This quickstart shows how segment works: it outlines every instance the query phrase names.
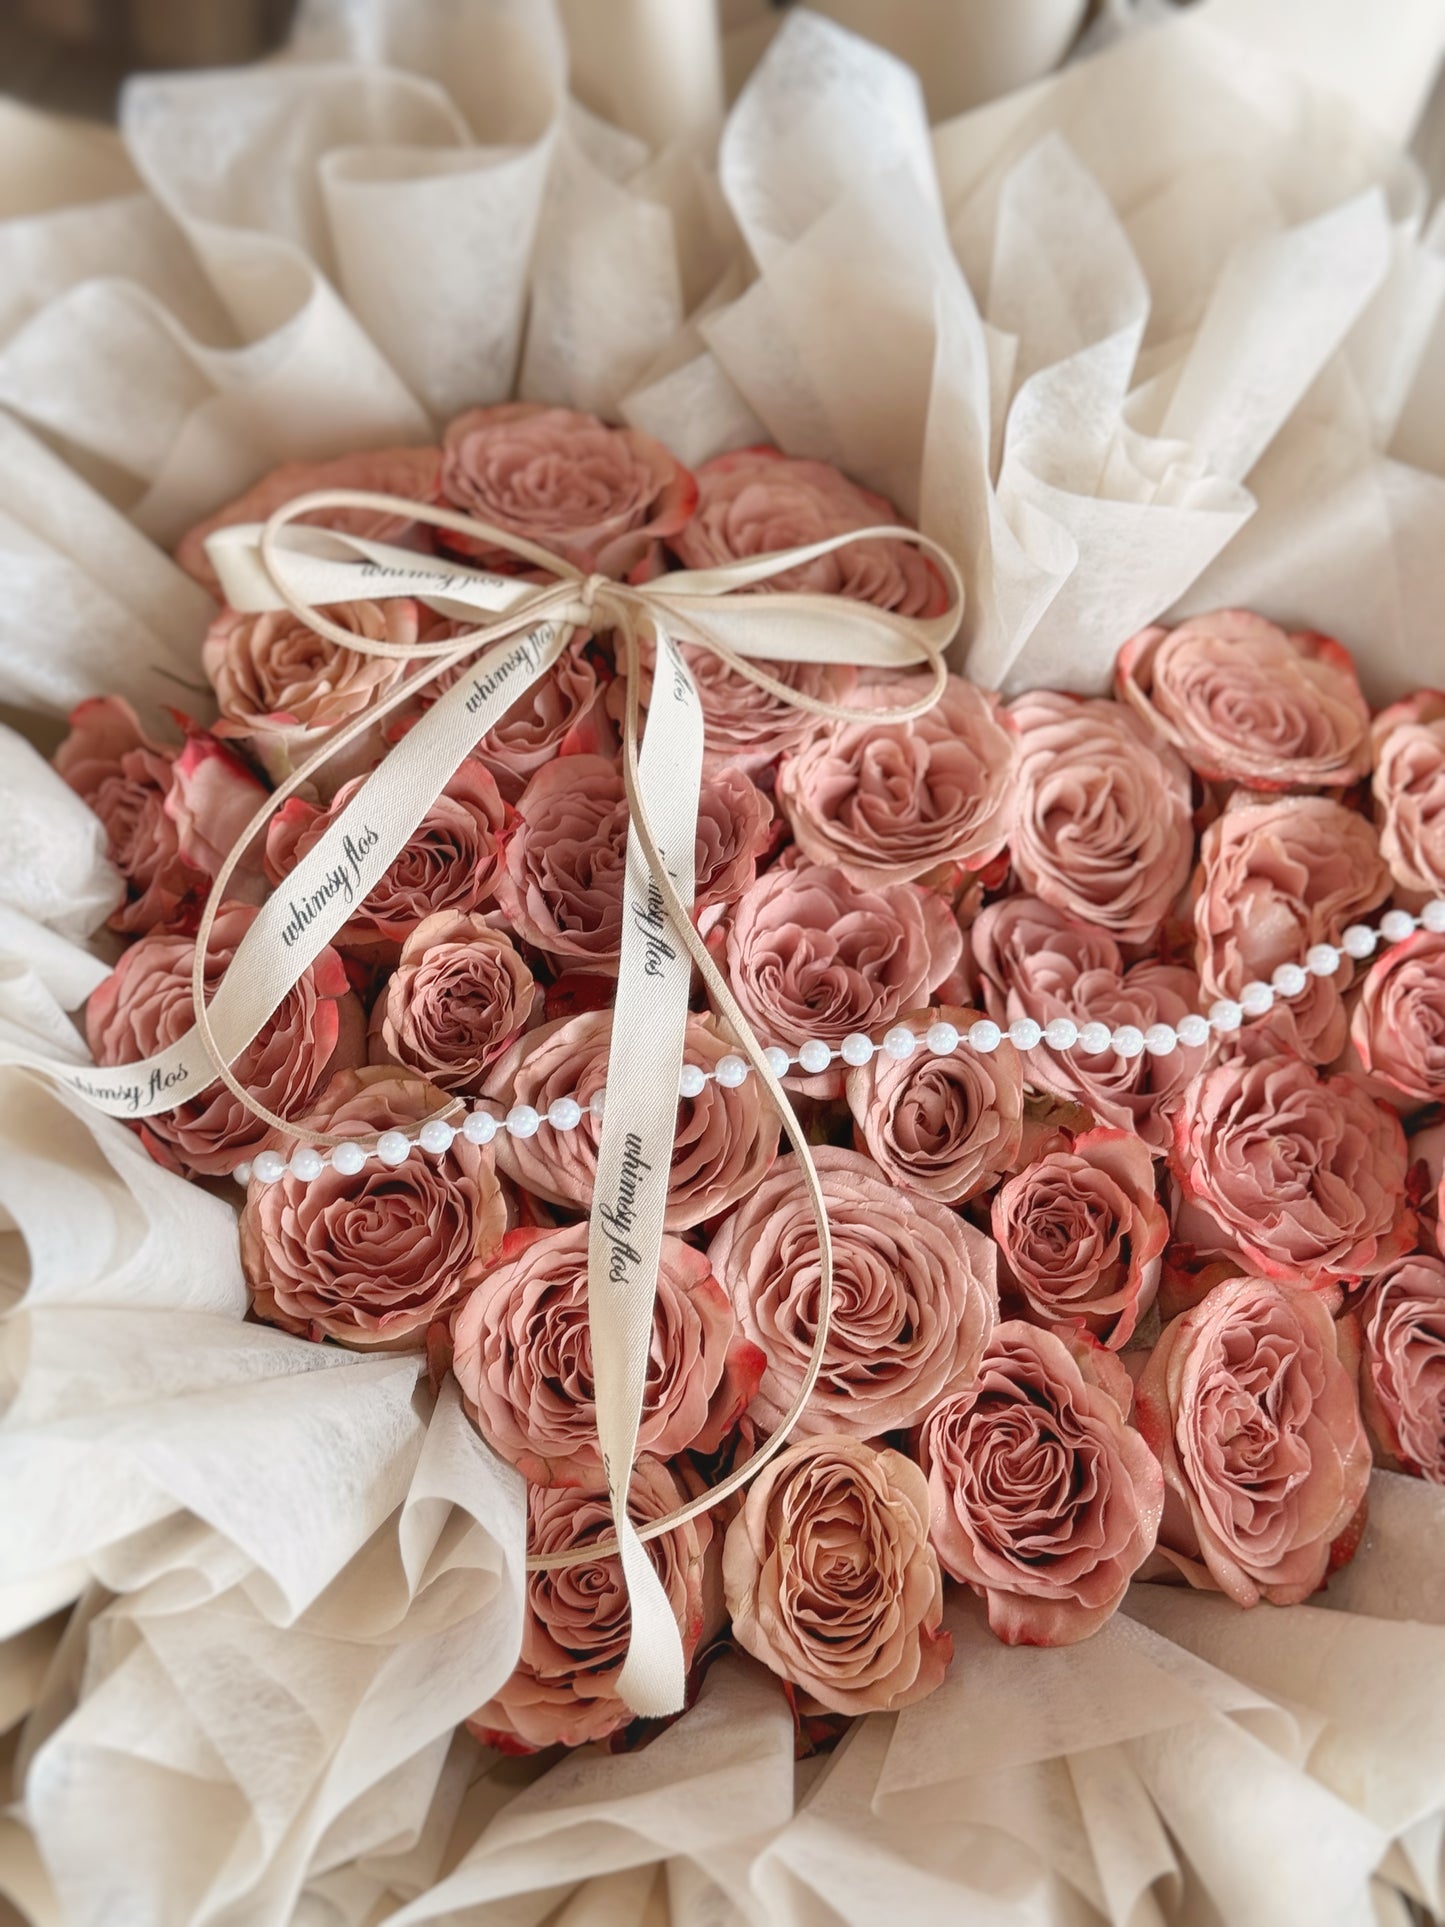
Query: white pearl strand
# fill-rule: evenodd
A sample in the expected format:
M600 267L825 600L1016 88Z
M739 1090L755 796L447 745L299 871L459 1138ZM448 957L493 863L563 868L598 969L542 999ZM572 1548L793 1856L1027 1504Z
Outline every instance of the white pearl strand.
M905 1024L893 1025L878 1044L862 1032L850 1033L836 1049L820 1039L807 1039L794 1055L776 1045L763 1052L769 1068L780 1079L797 1067L810 1076L827 1071L836 1059L853 1069L867 1066L878 1051L896 1061L907 1061L921 1045L938 1057L951 1054L964 1044L982 1055L995 1051L1005 1039L1024 1052L1043 1046L1062 1051L1078 1047L1093 1055L1111 1049L1126 1058L1169 1055L1181 1044L1191 1048L1238 1031L1244 1019L1266 1016L1277 998L1292 999L1303 994L1311 978L1335 975L1343 958L1364 962L1382 940L1398 944L1421 929L1445 936L1445 898L1435 898L1417 916L1398 908L1385 913L1377 929L1360 923L1346 928L1339 947L1324 942L1308 949L1304 964L1282 963L1269 980L1246 983L1237 999L1217 999L1206 1014L1187 1014L1176 1027L1160 1023L1144 1029L1056 1017L1043 1027L1031 1018L1016 1019L1006 1029L989 1019L976 1020L964 1033L945 1020L934 1021L921 1036ZM544 1122L561 1132L576 1129L585 1109L573 1096L554 1099L545 1114L526 1104L516 1104L503 1115L478 1106L457 1127L440 1117L427 1120L413 1138L397 1128L381 1134L369 1152L360 1140L338 1143L326 1157L316 1146L300 1144L288 1159L270 1149L234 1167L236 1182L272 1184L287 1176L311 1182L329 1167L346 1176L358 1175L372 1156L388 1167L400 1167L417 1147L440 1158L450 1150L458 1134L474 1145L487 1145L503 1130L522 1140L534 1136ZM694 1064L683 1065L678 1086L682 1098L697 1098L710 1080L728 1089L743 1085L753 1068L742 1054L728 1053L710 1071ZM584 1107L596 1120L602 1117L605 1092L599 1088Z

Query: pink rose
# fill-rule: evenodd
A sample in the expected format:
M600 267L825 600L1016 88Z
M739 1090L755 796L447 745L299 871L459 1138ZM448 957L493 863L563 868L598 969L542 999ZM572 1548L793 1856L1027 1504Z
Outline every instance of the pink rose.
M453 1321L453 1367L468 1411L488 1444L535 1483L606 1488L598 1440L588 1302L588 1225L576 1224L551 1231L513 1231L502 1245L499 1261L464 1302ZM690 1448L715 1450L755 1391L763 1363L755 1348L736 1339L734 1311L703 1254L674 1236L663 1237L638 1451L665 1459Z
M1011 732L1000 723L997 700L959 677L950 677L940 704L919 718L890 726L862 722L813 731L812 739L781 762L776 791L800 849L815 863L836 865L861 886L911 881L944 864L979 869L1000 855L1012 826L1016 748ZM889 684L863 689L858 700L871 706L908 694Z
M929 1486L932 1540L944 1570L985 1599L991 1631L1010 1645L1060 1646L1088 1638L1116 1611L1134 1574L1154 1549L1165 1496L1159 1464L1128 1421L1133 1389L1122 1364L1080 1341L1073 1344L1018 1320L996 1328L973 1386L935 1406L921 1432L921 1450Z
M1404 1135L1398 1119L1347 1077L1322 1078L1301 1060L1269 1054L1255 1062L1239 1057L1204 1072L1189 1086L1175 1123L1175 1143L1170 1162L1181 1189L1174 1230L1179 1241L1204 1257L1238 1255L1269 1278L1317 1287L1354 1281L1382 1269L1412 1243L1415 1219L1405 1204L1406 1157Z
M1380 1079L1383 1092L1405 1112L1445 1100L1445 937L1420 931L1404 942L1387 947L1366 974L1351 1020L1351 1041L1362 1069L1373 1079Z
M605 707L605 695L588 652L591 636L578 632L551 669L535 681L472 751L473 758L491 772L505 801L516 805L533 775L553 759L575 755L612 756L616 741ZM420 699L426 706L472 670L470 662L444 670L427 685ZM423 624L422 640L437 641L477 625L434 621ZM404 732L404 727L392 731L393 736Z
M819 727L818 717L785 702L729 667L710 651L683 643L679 648L697 688L704 721L704 769L709 775L730 766L756 776L812 739ZM808 697L834 704L844 702L857 683L857 670L847 664L800 663L762 664L773 678ZM620 697L626 686L619 680L613 687Z
M403 943L399 963L371 1010L372 1059L411 1068L445 1091L479 1095L487 1068L507 1049L529 1021L538 992L531 972L506 935L475 914L442 911L421 921Z
M688 520L698 496L696 479L661 444L634 428L608 426L590 414L518 402L471 409L454 419L445 430L441 487L448 504L563 557L581 570L625 578L645 561L661 540L675 536ZM505 571L528 567L524 559L470 537L439 530L439 542Z
M1360 1390L1365 1421L1385 1463L1445 1486L1445 1261L1419 1254L1399 1259L1367 1287L1356 1308L1362 1348Z
M1102 931L1072 925L1062 913L1029 897L1012 897L985 907L969 931L989 1013L1001 1026L1029 1018L1045 1029L1057 1019L1082 1032L1088 1023L1099 1023L1112 1032L1129 1025L1144 1034L1158 1022L1173 1028L1201 1008L1199 982L1191 970L1145 960L1125 968L1118 945ZM1177 1046L1159 1057L1146 1049L1128 1057L1109 1044L1097 1052L1077 1042L1067 1049L1042 1043L1026 1056L1026 1079L1066 1101L1082 1104L1101 1123L1137 1132L1157 1157L1172 1143L1172 1120L1186 1086L1209 1058L1209 1045Z
M1240 1606L1301 1604L1324 1583L1329 1568L1354 1549L1345 1536L1363 1502L1370 1473L1370 1453L1352 1380L1339 1358L1336 1329L1325 1304L1312 1293L1252 1276L1217 1285L1203 1301L1166 1325L1137 1384L1137 1423L1163 1468L1167 1491L1158 1549L1194 1586L1224 1592Z
M263 799L265 787L209 734L190 725L180 754L152 740L142 728L134 709L120 697L101 697L85 701L72 712L70 733L54 754L56 771L92 810L105 828L109 858L127 882L127 899L109 919L112 928L130 935L164 925L194 925L220 864Z
M1380 826L1381 851L1408 905L1418 909L1428 898L1445 896L1445 691L1423 690L1379 712L1373 724L1375 763L1373 782L1375 817Z
M668 545L688 569L708 569L768 553L806 545L856 529L900 523L900 516L888 499L855 485L826 462L788 457L764 445L724 454L702 465L697 474L698 500L693 517ZM796 591L846 596L911 616L924 617L941 613L949 594L937 570L919 550L901 540L884 538L855 543L755 586L761 592Z
M495 1066L483 1089L498 1105L528 1104L544 1118L555 1100L572 1096L583 1109L582 1120L572 1131L560 1131L544 1121L531 1139L500 1135L495 1144L500 1168L528 1193L581 1212L591 1206L601 1125L588 1103L605 1086L612 1019L610 1011L598 1010L543 1025L524 1034ZM750 1193L765 1176L776 1156L781 1125L757 1078L729 1088L710 1078L696 1098L680 1098L673 1148L666 1222L669 1230L681 1231L718 1216ZM688 1018L684 1060L709 1072L737 1048L709 1014Z
M1204 998L1238 998L1247 982L1268 981L1282 963L1302 964L1311 945L1339 942L1345 927L1379 903L1390 885L1371 825L1358 814L1322 796L1292 796L1264 801L1240 791L1205 832L1201 844L1194 913ZM1340 992L1349 979L1349 963L1343 959L1335 976L1311 976L1303 995L1281 1001L1266 1022L1271 1038L1316 1062L1331 1062L1343 1046L1348 1025Z
M554 961L615 976L618 967L622 922L622 892L629 816L620 768L599 757L578 755L546 765L532 778L518 805L519 824L507 847L505 870L498 884L498 901L518 933ZM770 803L740 771L724 771L701 788L695 849L695 915L705 928L709 908L735 900L752 881L769 836L772 815Z
M1018 1052L1006 1039L994 1053L985 1055L965 1046L947 1055L934 1055L921 1041L932 1022L947 1021L963 1035L978 1016L975 1012L950 1006L906 1014L903 1021L921 1040L910 1056L901 1060L877 1051L867 1066L849 1072L845 1090L860 1150L866 1149L884 1176L905 1191L954 1206L988 1189L1017 1164L1024 1136L1023 1070Z
M725 928L725 972L734 995L762 1042L795 1051L808 1039L818 1039L836 1049L850 1032L863 1032L876 1039L906 1011L925 1006L956 969L963 951L963 934L944 900L909 882L863 889L838 868L784 862L775 866L742 894ZM815 1075L795 1071L785 1082L809 1095L835 1097L844 1089L845 1069L837 1064Z
M1257 791L1348 787L1367 772L1372 760L1369 711L1348 652L1334 639L1312 632L1289 632L1243 609L1190 618L1172 629L1154 625L1124 643L1116 663L1116 689L1207 782L1236 782Z
M446 1156L438 1159L415 1152L395 1169L370 1158L359 1175L342 1175L329 1165L310 1183L287 1176L271 1185L252 1180L240 1222L241 1254L257 1317L315 1341L329 1338L355 1349L421 1350L429 1324L447 1317L494 1262L506 1229L507 1208L489 1153L458 1135ZM446 1095L418 1077L384 1066L339 1072L304 1122L311 1129L367 1138L396 1127L413 1133L419 1122L446 1109Z
M395 961L402 945L424 918L444 911L467 913L476 910L492 896L500 868L500 840L508 813L490 775L473 761L463 762L430 808L395 861L371 887L334 940L343 953L384 962ZM273 883L280 883L311 850L362 787L365 778L357 777L344 784L324 810L293 795L274 817L266 835L265 856L267 873Z
M820 1378L798 1425L799 1434L839 1433L864 1439L916 1423L938 1399L971 1382L997 1313L995 1254L991 1241L948 1207L902 1193L881 1176L867 1157L821 1145L813 1153L828 1208L834 1263L832 1318ZM768 1362L751 1415L770 1430L783 1418L802 1382L817 1329L820 1271L817 1231L796 1158L788 1155L720 1228L709 1247L709 1260L737 1310L740 1332L760 1349Z
M332 1071L354 1066L364 1057L364 1024L359 1003L351 993L340 957L326 947L306 969L259 1034L232 1066L238 1080L259 1100L282 1117L305 1110ZM194 1023L191 982L195 938L156 930L145 934L123 954L113 973L92 994L85 1012L91 1054L100 1065L120 1065L154 1055L189 1033ZM167 1168L192 1176L227 1176L238 1162L273 1144L275 1133L218 1081L181 1105L141 1121L137 1128L150 1154ZM225 903L215 919L207 952L205 978L209 999L216 991L237 947L259 912L254 905Z
M1190 774L1184 763L1137 715L1121 704L1038 689L1016 699L1009 708L1021 737L1016 816L1010 851L1022 887L1081 923L1099 926L1127 946L1149 946L1188 877L1193 847Z
M303 494L325 489L350 489L398 495L428 504L436 501L442 453L437 447L395 447L354 453L318 463L288 462L269 472L248 491L187 532L178 545L174 556L178 564L221 601L220 584L204 547L206 537L219 528L239 523L264 523L277 508ZM417 525L403 516L363 509L328 509L297 518L300 522L323 526L376 541L409 544Z
M477 1739L508 1753L526 1753L557 1744L575 1746L606 1738L635 1718L619 1694L618 1681L627 1652L630 1616L620 1561L614 1554L566 1568L528 1572L520 1659L513 1674L467 1724ZM705 1557L713 1540L712 1520L705 1514L645 1543L676 1616L689 1664L705 1629ZM607 1499L562 1488L533 1487L528 1493L529 1549L541 1554L613 1537ZM687 1501L672 1472L654 1459L640 1458L633 1467L628 1512L639 1525L667 1516Z
M1129 1131L1104 1128L1082 1133L1069 1151L1052 1151L1004 1183L992 1199L991 1226L1002 1264L1001 1283L1016 1290L1031 1316L1046 1325L1079 1327L1111 1351L1125 1345L1157 1294L1162 1256L1169 1239L1169 1220L1156 1195L1154 1167L1148 1147Z
M896 1710L923 1698L941 1683L952 1655L952 1636L941 1628L943 1581L928 1536L929 1497L924 1475L908 1458L844 1437L819 1437L789 1445L756 1476L728 1529L722 1554L726 1597L735 1642L799 1691L801 1711L858 1714Z

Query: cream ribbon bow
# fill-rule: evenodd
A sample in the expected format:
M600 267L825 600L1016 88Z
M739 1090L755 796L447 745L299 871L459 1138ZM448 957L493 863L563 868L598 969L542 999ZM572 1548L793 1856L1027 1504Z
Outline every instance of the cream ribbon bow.
M950 555L926 536L898 525L868 527L781 552L634 584L584 572L534 543L480 520L397 496L331 489L293 498L264 524L221 528L206 544L228 603L244 611L285 610L343 649L425 665L324 743L258 810L218 872L199 926L192 982L195 1030L143 1063L92 1070L13 1050L8 1056L65 1081L111 1114L136 1118L172 1107L220 1080L252 1111L294 1141L329 1146L339 1138L283 1119L251 1096L230 1069L311 962L392 863L466 755L556 661L577 629L615 630L626 687L622 770L629 811L621 956L589 1239L589 1312L597 1426L616 1538L528 1560L529 1569L550 1569L620 1555L631 1608L631 1638L618 1689L637 1714L672 1714L684 1704L684 1660L676 1618L643 1543L696 1517L745 1484L786 1444L817 1381L829 1335L834 1269L825 1200L801 1122L690 917L704 729L697 691L677 643L700 647L784 703L839 722L897 724L928 711L946 686L944 651L962 616L964 584ZM809 1196L820 1248L819 1313L807 1370L784 1419L750 1459L677 1512L638 1529L627 1516L627 1495L643 1405L692 968L779 1110ZM322 765L446 670L469 665L398 743L262 907L208 1002L204 967L211 930L237 864L283 802ZM747 590L856 543L884 539L910 543L931 559L951 593L944 613L917 619L838 595ZM453 531L525 561L551 579L535 585L330 529L297 526L298 517L355 509ZM759 667L759 663L842 662L885 672L930 665L929 690L909 703L876 709L811 698ZM324 614L326 604L411 595L447 617L490 618L441 643L408 646L362 637ZM645 732L640 717L643 631L651 630L655 656Z

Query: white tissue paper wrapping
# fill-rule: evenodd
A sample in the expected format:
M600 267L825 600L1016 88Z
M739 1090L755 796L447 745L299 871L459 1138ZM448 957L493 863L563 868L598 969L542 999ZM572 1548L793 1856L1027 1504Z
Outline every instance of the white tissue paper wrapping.
M578 44L592 113L568 97L566 34L544 0L310 0L286 56L251 70L135 82L116 138L0 103L0 703L43 720L102 690L206 713L198 656L210 601L167 557L176 536L275 462L432 437L453 410L521 392L630 419L695 461L760 438L831 460L894 498L964 564L971 598L960 660L983 683L1103 688L1118 641L1155 616L1239 600L1342 637L1378 700L1445 666L1445 261L1418 176L1351 107L1190 21L1151 31L930 133L909 71L810 13L791 14L724 124L705 0L633 0L615 46ZM231 1206L151 1165L131 1134L14 1070L0 1069L0 1797L0 1890L28 1920L79 1927L362 1927L369 1923L942 1921L1404 1927L1407 1901L1445 1912L1445 1493L1377 1473L1365 1548L1314 1606L1239 1614L1217 1598L1142 1585L1096 1640L1052 1653L1001 1648L967 1600L952 1606L957 1659L942 1691L899 1717L862 1720L829 1758L794 1764L792 1719L776 1681L747 1660L720 1658L690 1712L637 1753L501 1762L455 1730L510 1669L520 1632L522 1492L410 1358L343 1354L246 1323ZM74 1016L107 967L97 930L117 896L97 825L19 737L0 733L0 1037L83 1056Z

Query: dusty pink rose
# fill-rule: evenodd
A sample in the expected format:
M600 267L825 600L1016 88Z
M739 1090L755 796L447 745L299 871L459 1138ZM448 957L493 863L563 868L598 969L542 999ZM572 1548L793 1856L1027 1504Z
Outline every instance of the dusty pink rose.
M618 1680L627 1652L630 1616L620 1560L613 1554L567 1568L528 1572L521 1652L514 1674L466 1724L477 1738L508 1753L527 1753L557 1744L575 1746L605 1738L635 1718L619 1695ZM713 1541L712 1519L706 1514L645 1543L676 1616L689 1664L705 1629L705 1558ZM528 1494L530 1552L558 1552L613 1536L607 1499L564 1488L533 1487ZM670 1515L688 1498L669 1468L646 1456L634 1463L628 1509L639 1525Z
M492 896L500 868L500 839L508 814L491 776L472 760L462 763L389 868L369 888L333 941L345 953L390 963L423 918L445 911L464 913L476 910ZM358 776L342 786L325 810L292 795L273 819L266 838L265 859L270 881L279 884L314 846L360 790L365 779ZM357 830L357 845L364 862L364 829Z
M1162 1256L1169 1239L1169 1219L1156 1194L1154 1165L1147 1146L1131 1132L1102 1127L1080 1135L1068 1151L1052 1151L1004 1183L991 1201L991 1227L1001 1260L1000 1285L1020 1296L1032 1317L1049 1326L1079 1327L1111 1351L1126 1344L1157 1294Z
M1344 929L1382 901L1390 884L1371 825L1360 815L1323 796L1291 796L1263 801L1240 791L1203 835L1194 887L1199 970L1205 999L1237 998L1247 982L1270 980L1277 966L1304 963L1309 947L1323 942L1338 945ZM1343 959L1335 976L1311 976L1302 995L1280 1000L1266 1021L1270 1036L1280 1047L1296 1050L1314 1062L1332 1062L1344 1045L1348 1022L1340 993L1349 980L1349 963Z
M1369 709L1358 683L1352 658L1339 642L1315 632L1289 632L1249 611L1230 609L1188 619L1171 629L1155 624L1123 645L1116 663L1116 689L1207 781L1236 782L1254 790L1342 788L1367 773L1372 759Z
M1125 968L1118 945L1106 933L1072 924L1061 912L1032 898L1013 896L985 907L969 931L989 1015L1003 1027L1018 1019L1031 1019L1043 1026L1065 1019L1079 1031L1093 1021L1107 1026L1110 1032L1127 1025L1146 1033L1157 1022L1172 1027L1201 1008L1199 980L1191 970L1146 960ZM1185 1088L1209 1058L1209 1045L1177 1046L1170 1054L1125 1056L1110 1045L1096 1052L1078 1043L1067 1049L1042 1043L1025 1058L1027 1081L1067 1101L1083 1105L1101 1123L1137 1132L1156 1156L1163 1156L1172 1141L1172 1120Z
M1133 1389L1125 1369L1111 1355L1016 1320L997 1327L972 1386L935 1406L921 1433L921 1456L928 1476L932 1541L945 1571L984 1598L993 1634L1010 1645L1060 1646L1088 1638L1113 1615L1135 1573L1153 1551L1165 1498L1159 1463L1128 1422Z
M617 971L622 927L622 891L629 815L619 766L603 758L578 755L546 765L532 778L517 807L520 822L507 847L505 870L497 885L499 902L518 933L558 963L614 975ZM695 846L694 917L706 928L709 909L735 900L751 883L768 840L773 811L767 799L740 771L722 771L702 786Z
M929 1497L925 1476L908 1458L843 1436L823 1436L789 1445L755 1477L724 1541L723 1568L727 1604L736 1643L799 1691L802 1711L854 1714L895 1710L923 1698L941 1683L952 1655L952 1636L941 1628L943 1581L928 1536Z
M1356 1307L1361 1347L1360 1392L1365 1422L1384 1463L1445 1486L1445 1260L1420 1253L1398 1260L1368 1286Z
M463 1303L453 1322L453 1367L468 1410L487 1443L535 1483L606 1488L598 1440L588 1302L588 1225L577 1224L546 1231L523 1230L508 1234L494 1267ZM763 1363L755 1348L737 1339L735 1313L703 1254L674 1236L663 1237L637 1450L664 1459L694 1446L714 1450L756 1390Z
M600 1126L588 1103L605 1086L611 1035L611 1011L601 1010L542 1025L524 1034L495 1065L483 1089L501 1107L528 1103L544 1117L554 1100L572 1096L583 1109L581 1122L568 1132L544 1122L530 1139L501 1135L495 1142L501 1169L528 1193L582 1212L590 1208L595 1177ZM714 1218L748 1195L767 1173L776 1156L780 1127L776 1112L755 1076L732 1088L710 1079L696 1098L679 1098L666 1219L668 1230L681 1231ZM685 1061L709 1071L737 1049L710 1015L693 1015L687 1022Z
M1019 1160L1024 1128L1024 1076L1019 1054L1007 1040L987 1056L964 1047L948 1055L935 1055L921 1043L903 1061L878 1051L867 1066L849 1072L845 1089L860 1149L866 1149L884 1176L903 1189L943 1204L958 1205L991 1186ZM952 1005L906 1014L903 1021L921 1039L933 1021L947 1021L964 1034L979 1014Z
M329 946L308 966L256 1038L232 1065L237 1077L256 1098L281 1116L295 1116L309 1105L331 1071L358 1064L364 1056L364 1022L340 958ZM116 1066L146 1058L174 1044L194 1027L191 983L195 938L156 930L147 933L122 955L114 972L95 990L86 1007L86 1029L96 1063ZM237 1163L272 1143L276 1134L218 1082L198 1096L142 1121L137 1128L151 1155L168 1168L192 1176L227 1176ZM258 913L255 906L229 902L217 913L208 947L205 979L209 998L215 994L239 943Z
M1162 1464L1167 1492L1158 1549L1194 1586L1224 1592L1240 1606L1300 1604L1322 1585L1331 1566L1354 1549L1348 1532L1365 1497L1371 1456L1353 1383L1338 1354L1336 1329L1325 1304L1312 1293L1252 1276L1226 1281L1164 1328L1137 1385L1136 1418L1142 1434Z
M523 401L472 409L455 418L445 430L441 487L448 504L563 557L581 570L624 578L646 560L659 541L675 536L691 515L698 494L695 478L655 439L631 427L609 427L592 415ZM473 538L442 530L438 539L457 551L506 569L531 566L523 559Z
M1400 1121L1347 1077L1323 1078L1300 1059L1267 1054L1252 1062L1245 1056L1212 1067L1191 1083L1175 1121L1175 1142L1170 1161L1182 1193L1175 1215L1175 1237L1202 1257L1237 1255L1271 1279L1318 1287L1354 1281L1381 1270L1412 1243L1415 1219L1405 1203L1406 1150Z
M443 911L422 920L403 943L398 967L389 979L371 1012L371 1049L374 1061L396 1063L414 1070L444 1090L477 1096L489 1066L504 1053L527 1023L539 993L531 972L507 936L476 914Z
M507 1209L490 1154L459 1135L444 1159L414 1154L393 1169L372 1158L358 1175L341 1175L329 1165L309 1184L287 1175L271 1186L252 1180L240 1222L241 1254L257 1317L314 1340L329 1338L355 1349L421 1350L430 1324L446 1318L494 1262L505 1234ZM370 1138L392 1128L414 1131L419 1122L446 1109L446 1095L419 1077L389 1067L373 1066L336 1074L305 1121L309 1129Z
M1387 946L1366 974L1351 1020L1351 1041L1362 1069L1373 1079L1380 1080L1382 1092L1406 1112L1445 1100L1445 936L1420 931L1404 942Z
M130 704L117 696L84 701L70 715L70 733L54 754L56 771L92 810L105 828L109 858L126 881L127 899L109 918L114 929L131 935L160 926L194 925L220 863L266 794L261 783L208 733L190 726L184 748L178 752L151 739Z
M933 991L946 983L959 964L964 942L957 922L943 899L909 882L863 889L837 867L779 863L743 893L725 927L724 965L731 989L759 1037L793 1051L812 1038L836 1048L851 1031L879 1037L907 1011L928 1005ZM836 1097L844 1091L845 1069L837 1064L813 1076L798 1071L785 1081L810 1095Z
M400 496L431 504L437 499L441 459L440 448L402 446L349 454L318 463L289 462L271 471L245 493L187 532L175 551L176 562L220 600L220 585L205 549L205 538L218 528L240 523L265 522L277 508L301 495L323 489L354 489ZM387 543L409 543L417 526L411 519L384 511L329 508L297 519Z
M581 754L612 756L616 739L605 709L605 695L588 651L590 636L577 633L552 668L532 684L497 725L486 734L471 754L492 774L505 801L516 804L533 774L555 758ZM422 700L428 704L471 670L468 663L441 672L425 689ZM424 622L422 640L434 641L476 625Z
M1024 889L1078 921L1108 931L1122 946L1150 945L1188 877L1193 849L1190 775L1184 763L1133 711L1121 704L1038 689L1016 699L1009 708L1021 738L1017 801L1011 849L1015 871Z
M800 1435L835 1432L866 1439L917 1422L937 1399L970 1383L994 1322L997 1303L994 1248L991 1241L950 1208L900 1192L864 1156L824 1146L813 1151L828 1209L834 1260L832 1319L819 1379L797 1428ZM820 1277L817 1231L796 1157L787 1156L721 1227L709 1248L710 1262L737 1309L741 1333L761 1349L768 1364L752 1411L760 1426L772 1429L787 1411L802 1382L817 1329Z
M1419 908L1428 898L1445 896L1445 691L1423 690L1380 711L1373 723L1375 762L1373 785L1375 815L1380 828L1381 852L1410 908Z
M950 677L940 704L919 718L890 726L861 722L813 732L812 740L781 762L776 791L800 849L815 863L837 865L862 886L910 881L944 864L979 869L1001 854L1012 825L1016 747L1012 733L1001 723L997 700L959 677ZM858 700L873 707L904 696L894 685L865 687Z
M811 740L819 728L818 717L786 702L735 671L708 650L683 643L679 648L697 688L704 721L704 768L709 774L730 766L756 776ZM850 665L834 663L770 663L761 666L775 679L806 696L833 704L844 702L857 683L857 671ZM620 695L626 686L619 680L613 687Z
M855 485L826 462L787 457L772 447L754 447L717 456L697 471L698 500L694 516L668 545L687 569L708 569L771 552L807 545L855 529L900 523L900 516L888 499ZM883 538L855 543L755 586L760 592L797 591L846 596L912 616L933 616L947 606L948 593L941 575L920 551L901 540Z

